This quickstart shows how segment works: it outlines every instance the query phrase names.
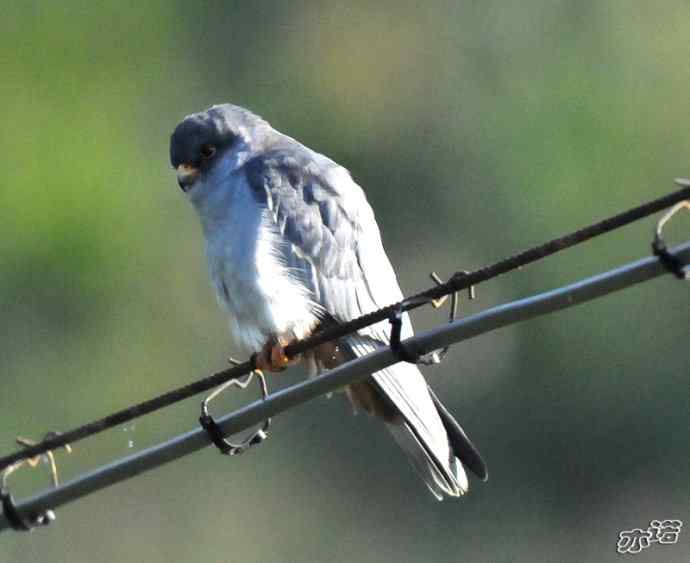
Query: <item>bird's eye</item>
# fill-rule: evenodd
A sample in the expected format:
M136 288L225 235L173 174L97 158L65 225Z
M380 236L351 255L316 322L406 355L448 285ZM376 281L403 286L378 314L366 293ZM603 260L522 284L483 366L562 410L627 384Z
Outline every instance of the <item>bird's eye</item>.
M209 144L205 144L201 146L200 151L202 158L206 159L210 159L214 156L216 152L216 147L213 145Z

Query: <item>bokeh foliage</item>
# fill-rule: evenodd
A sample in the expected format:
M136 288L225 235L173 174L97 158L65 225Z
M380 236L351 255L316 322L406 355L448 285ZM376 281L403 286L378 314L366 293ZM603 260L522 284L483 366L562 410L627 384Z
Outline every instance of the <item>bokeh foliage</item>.
M0 233L0 450L10 451L14 437L73 426L221 367L232 348L206 278L200 229L176 186L167 158L169 132L183 115L229 100L259 112L277 127L346 165L368 193L405 292L428 286L427 273L476 267L672 189L670 180L688 171L690 96L689 6L684 2L347 2L93 2L6 2L0 20L0 153L3 157ZM668 278L459 345L443 365L428 376L487 457L492 477L487 485L473 482L470 496L460 502L433 503L380 426L362 416L351 418L342 399L320 400L277 418L273 437L260 450L230 461L207 451L63 508L50 530L0 537L0 561L382 561L613 561L618 530L645 527L652 518L689 518L688 400L690 295L686 286ZM647 254L653 222L647 221L479 288L480 299L468 311L557 286ZM66 477L192 427L196 413L196 400L78 445L62 465ZM686 561L690 550L686 531L677 546L654 546L635 561ZM44 475L20 475L15 482L22 493L43 485ZM676 239L687 238L689 221L681 217L671 230ZM417 327L429 327L441 318L428 311L417 315ZM276 386L298 380L298 373L279 377Z

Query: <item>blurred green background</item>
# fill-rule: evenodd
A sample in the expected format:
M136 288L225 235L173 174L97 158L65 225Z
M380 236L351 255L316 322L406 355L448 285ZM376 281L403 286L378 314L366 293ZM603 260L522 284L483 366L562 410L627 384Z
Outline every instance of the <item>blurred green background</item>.
M225 322L208 284L197 218L180 193L168 161L168 136L182 116L226 100L249 107L285 132L344 164L365 189L377 215L387 249L406 294L429 286L428 273L472 269L673 189L672 178L689 174L690 5L682 2L582 2L148 2L8 2L0 19L0 150L4 169L0 190L0 453L13 451L15 435L38 437L48 429L68 429L221 368L232 350ZM363 416L351 417L343 398L321 399L278 417L270 440L255 451L229 461L210 449L61 508L55 525L29 535L1 534L0 562L204 562L613 561L619 530L646 527L651 519L680 518L690 527L690 451L688 402L690 290L668 276L584 306L489 334L454 347L446 363L426 373L450 409L455 412L489 462L489 483L472 482L469 497L440 504L431 499L381 425ZM466 313L558 286L647 255L654 220L647 220L480 287ZM76 445L73 456L60 455L63 479L194 427L199 399L194 400ZM687 561L690 557L690 530L684 530L677 545L650 547L634 561ZM14 491L24 496L48 483L46 470L14 476ZM443 314L425 311L414 317L419 331L443 320ZM688 239L689 218L679 217L670 230L675 241ZM274 388L299 381L299 369L273 379ZM221 411L250 398L225 397Z

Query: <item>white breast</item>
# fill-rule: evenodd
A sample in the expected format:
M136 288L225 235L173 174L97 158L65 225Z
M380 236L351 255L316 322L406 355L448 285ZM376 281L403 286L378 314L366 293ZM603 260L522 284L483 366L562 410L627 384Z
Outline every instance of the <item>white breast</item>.
M275 228L267 210L258 204L242 176L231 189L232 197L216 204L226 207L223 214L210 213L213 217L202 218L207 244L207 254L211 279L216 289L219 300L230 314L230 329L238 344L249 352L258 351L271 336L284 335L290 337L302 338L307 335L315 323L314 306L309 297L309 290L300 283L296 277L290 276L287 269L281 262L277 251L279 234Z

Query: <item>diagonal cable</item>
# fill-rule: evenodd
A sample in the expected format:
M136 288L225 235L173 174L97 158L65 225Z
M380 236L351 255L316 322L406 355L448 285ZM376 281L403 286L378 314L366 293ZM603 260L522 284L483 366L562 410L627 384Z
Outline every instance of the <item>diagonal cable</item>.
M669 273L668 269L656 257L651 256L560 288L494 307L416 335L402 342L422 352L467 340L503 327L572 307ZM211 437L201 428L197 428L159 444L94 469L56 487L51 488L18 503L14 509L28 519L195 452L211 444ZM219 418L217 422L220 429L226 436L248 429L268 418L367 377L371 373L396 363L398 359L390 348L384 347L376 351L337 367L316 378L300 382ZM690 240L668 251L684 265L690 264ZM0 531L11 526L11 522L5 514L0 512Z
M682 187L676 191L610 217L467 274L459 273L452 276L448 282L434 287L397 303L342 324L319 331L307 338L287 346L285 351L289 358L331 340L335 340L388 318L396 311L413 309L440 297L456 292L514 270L581 243L624 226L690 198L690 180L678 179L674 182ZM15 452L0 458L0 471L14 463L78 441L213 388L235 378L248 374L253 368L253 359L216 373L153 398L66 432L58 434L37 444Z

